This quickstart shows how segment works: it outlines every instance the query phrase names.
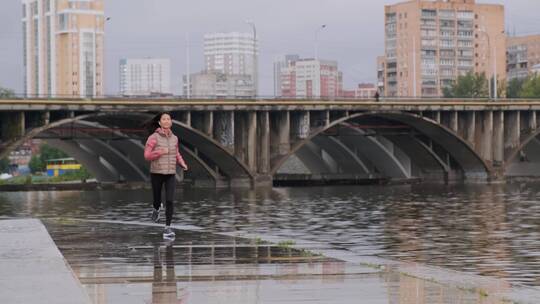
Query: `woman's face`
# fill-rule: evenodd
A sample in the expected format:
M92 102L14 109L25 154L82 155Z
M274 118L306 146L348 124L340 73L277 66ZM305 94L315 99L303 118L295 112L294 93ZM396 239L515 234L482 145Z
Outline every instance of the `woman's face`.
M160 127L166 129L170 129L172 124L172 121L170 115L166 114L162 114L159 123Z

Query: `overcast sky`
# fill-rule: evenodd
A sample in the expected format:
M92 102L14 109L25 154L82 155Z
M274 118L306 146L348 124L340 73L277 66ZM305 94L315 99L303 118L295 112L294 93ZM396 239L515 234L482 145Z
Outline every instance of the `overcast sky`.
M203 33L223 31L252 31L245 21L249 19L255 22L260 43L259 70L260 94L268 95L273 93L273 76L272 63L277 56L287 54L298 54L304 57L313 57L315 32L320 25L326 24L327 28L319 34L319 58L338 60L339 68L344 74L344 86L349 89L361 82L376 82L376 57L384 52L384 5L400 2L396 0L194 0L105 0L105 15L111 18L106 24L105 71L107 94L118 93L118 72L120 59L134 57L166 57L172 59L172 85L174 94L181 94L180 78L186 71L186 33L190 35L191 73L203 68L202 39ZM22 93L23 69L22 65L21 0L0 0L0 85ZM518 34L540 34L540 0L492 0L477 2L506 4L506 28Z

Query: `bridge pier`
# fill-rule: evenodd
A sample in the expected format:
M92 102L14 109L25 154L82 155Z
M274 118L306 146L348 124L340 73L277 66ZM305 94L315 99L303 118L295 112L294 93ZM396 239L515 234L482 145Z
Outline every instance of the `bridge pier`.
M501 167L504 161L504 127L505 123L504 118L504 112L500 111L495 111L493 114L493 165L496 167Z
M185 124L186 125L190 126L192 125L191 112L189 111L182 111L184 112L180 112L180 114L179 121Z
M463 137L470 143L474 146L475 146L475 140L474 142L476 130L475 132L475 128L476 124L475 123L475 118L476 114L473 110L472 112L466 112L464 113L465 123L463 131Z
M239 159L242 162L246 163L246 154L248 142L247 139L247 135L246 112L239 112L234 114L234 153L235 157Z
M201 131L208 136L212 136L213 132L214 125L213 112L204 112L203 114L202 129Z
M257 154L258 159L257 160L258 169L258 173L264 175L268 174L270 171L270 117L268 111L258 112L258 119L257 126L258 124L257 133L257 137L259 150Z
M525 132L523 133L529 134L533 132L533 131L537 129L537 116L535 111L531 111L529 112L520 112L521 119L521 130Z
M257 113L253 110L248 112L240 112L235 114L234 119L234 152L236 157L241 161L245 163L252 172L255 172L257 168L256 158L257 148L257 142L256 138L257 130Z
M515 148L519 147L520 143L520 125L521 127L520 118L520 111L509 111L504 113L504 126L505 124L504 133L504 150L505 160Z
M270 126L271 132L271 154L270 152L272 160L277 157L286 155L290 150L290 113L287 111L283 112L271 112L271 122Z
M25 113L21 111L22 112L1 113L2 122L1 129L2 130L1 135L3 141L9 141L20 138L20 137L24 136L25 132Z
M448 127L452 130L457 133L458 131L458 115L459 115L457 111L453 111L449 113L449 125Z
M247 131L247 160L246 162L249 169L254 173L257 169L257 147L258 147L256 135L257 135L257 112L253 111L249 111L251 112L247 112L246 123L247 128L246 133Z
M482 112L478 112L475 116L476 120L475 133L475 146L477 151L482 158L487 161L491 162L493 159L493 152L492 148L493 138L493 112L489 111Z
M310 128L310 116L309 111L298 111L294 112L291 112L291 138L294 140L300 140L305 139L309 136Z
M234 152L234 141L235 143L234 134L235 124L233 111L225 111L227 112L216 113L213 115L214 121L213 126L214 124L213 136L223 147L228 148L230 152Z

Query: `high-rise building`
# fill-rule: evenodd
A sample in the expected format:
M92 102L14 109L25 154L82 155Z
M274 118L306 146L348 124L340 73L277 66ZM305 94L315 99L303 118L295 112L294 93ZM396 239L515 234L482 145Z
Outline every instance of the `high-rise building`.
M141 59L122 59L120 62L120 94L126 96L140 96L163 95L171 94L171 80L170 82L171 64L170 59L160 58L143 58Z
M285 57L285 62L277 62L273 65L280 68L273 71L280 74L274 74L276 92L278 93L277 97L314 98L336 98L341 96L342 90L342 74L338 69L338 65L336 61L324 60L308 58L309 59L300 59L297 55Z
M213 33L204 35L204 44L205 72L210 73L215 72L230 76L240 76L243 78L248 75L256 94L257 90L258 80L257 62L258 58L258 43L252 34L235 32L228 33Z
M104 9L103 0L87 0L83 1L65 0L22 0L23 54L23 61L25 69L24 86L25 95L29 96L72 97L84 97L99 96L103 94L103 61Z
M375 94L377 91L377 87L375 84L367 83L362 83L358 85L358 86L355 90L355 98L363 99L374 98Z
M379 94L383 94L385 91L385 81L386 69L385 71L386 63L386 57L384 56L378 56L377 59L377 90Z
M284 96L283 90L282 92L283 87L290 87L290 83L291 81L290 77L281 76L286 74L285 71L290 67L292 62L298 61L300 59L299 55L287 55L277 59L274 63L274 96ZM283 82L287 82L286 86ZM290 73L287 74L290 75Z
M367 83L360 83L357 87L352 90L347 90L343 89L340 96L341 98L350 99L371 99L375 97L375 93L377 92L377 88L375 84Z
M472 0L413 0L385 7L385 59L384 96L433 97L442 95L443 88L450 86L458 77L469 72L484 73L490 78L496 74L498 80L506 79L506 40L504 32L504 6L492 4L480 4Z
M190 74L189 85L188 87L187 75L183 77L183 90L185 95L194 98L249 98L255 96L254 88L250 76L246 75L228 75L218 72L204 72Z
M528 35L530 36L510 37L507 38L507 74L508 80L517 79L522 79L527 77L533 73L533 66L540 64L540 35Z

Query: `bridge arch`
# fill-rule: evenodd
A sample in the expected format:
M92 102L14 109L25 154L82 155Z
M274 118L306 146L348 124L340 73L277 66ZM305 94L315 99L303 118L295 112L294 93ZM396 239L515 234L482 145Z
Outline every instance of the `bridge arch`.
M198 185L207 185L208 182L213 183L213 186L217 186L222 183L223 177L201 159L197 153L185 145L183 140L181 138L181 150L185 160L190 165L190 169L185 176L195 179ZM140 120L134 121L132 115L130 120L125 117L115 116L113 121L106 119L114 116L100 116L99 121L110 128L113 123L115 127L121 127L126 124L129 124L134 127L140 127ZM130 139L136 146L137 153L129 153L130 157L138 158L139 164L142 163L140 167L144 168L147 173L149 169L149 163L143 158L144 142L139 141L134 139ZM148 116L144 115L141 119L147 119L151 118L151 115ZM181 180L180 176L177 172L177 180ZM122 136L129 138L126 134ZM120 123L119 120L123 120Z
M478 179L487 179L492 176L492 167L478 155L470 144L450 129L430 119L412 113L399 111L383 112L377 112L369 111L352 114L334 121L325 126L315 129L305 138L295 143L290 150L288 154L281 156L272 166L271 173L274 174L284 163L287 159L309 141L334 127L346 122L351 122L356 119L367 118L381 118L407 125L416 130L420 134L435 142L445 150L456 162L462 170L465 178Z
M523 149L539 136L540 136L540 128L536 130L535 130L530 134L523 139L518 146L512 149L508 152L508 156L505 156L504 167L506 168L518 155Z
M357 129L347 123L343 123L340 125L346 127L351 134L357 136L339 136L338 138L349 145L357 147L361 152L365 158L369 160L376 169L381 174L386 177L397 178L410 178L411 176L408 171L392 152L387 149L379 140L372 137L366 136L366 131Z
M177 120L173 120L173 129L183 143L187 143L197 149L197 152L185 148L183 152L188 161L194 161L191 165L192 169L198 169L198 174L210 177L216 181L223 179L220 174L232 179L235 178L245 178L253 180L254 176L252 172L229 151L213 139L202 132L193 128L192 127ZM102 117L123 117L129 119L134 119L139 125L142 121L153 117L151 113L123 112L109 112L105 113L99 113L83 114L73 117L66 118L38 127L32 129L20 138L10 143L3 148L2 154L7 155L18 146L42 133L61 126L72 123L79 123ZM219 170L219 172L217 172L202 160L199 154L206 155L212 160ZM99 171L101 176L107 172L111 173L111 170L101 168L94 171ZM75 151L76 147L70 146L71 150ZM140 152L142 155L142 146Z
M503 162L501 172L508 176L539 176L540 160L539 154L540 150L540 128L534 130L520 141L519 145L514 148L505 151L504 164ZM524 154L524 159L520 159L520 151L526 152Z

